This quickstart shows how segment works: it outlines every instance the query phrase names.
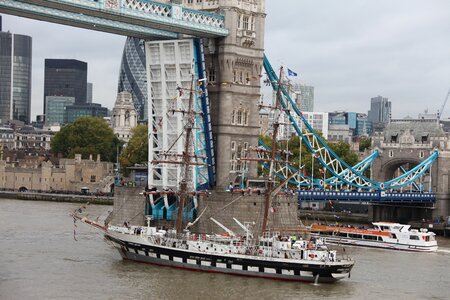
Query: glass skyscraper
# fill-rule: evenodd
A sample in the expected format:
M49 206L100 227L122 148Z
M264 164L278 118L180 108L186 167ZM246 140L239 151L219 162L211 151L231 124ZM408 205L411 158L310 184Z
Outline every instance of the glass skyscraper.
M53 125L58 124L62 125L67 123L67 118L66 107L72 105L75 101L74 97L49 96L46 96L46 112L45 123Z
M24 35L14 34L7 32L0 32L0 118L3 123L9 120L19 120L30 124L31 98L31 78L32 56L32 38Z
M311 112L315 111L314 110L314 87L299 83L293 83L292 86L295 94L297 95L296 104L300 111Z
M388 123L390 118L391 112L391 102L387 100L389 99L381 96L379 96L371 98L371 106L369 111L368 112L368 120L375 124L378 123Z
M92 103L93 97L93 83L89 83L88 81L87 86L87 96L86 103Z
M66 117L67 123L73 123L77 119L80 117L87 116L100 117L102 118L107 117L108 113L108 109L106 107L102 107L100 104L92 103L89 103L85 104L79 104L69 105L65 107L66 113Z
M75 100L75 104L86 104L87 98L87 64L88 63L72 59L45 59L44 99L44 115L46 112L46 96L54 96L73 97Z
M147 120L147 112L146 108L148 99L147 92L146 63L144 44L144 40L138 38L128 37L126 41L123 53L118 85L118 93L125 91L131 93L133 101L139 120Z

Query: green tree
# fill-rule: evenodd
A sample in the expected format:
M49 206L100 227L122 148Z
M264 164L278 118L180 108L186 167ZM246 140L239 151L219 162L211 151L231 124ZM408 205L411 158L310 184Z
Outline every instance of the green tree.
M330 143L328 144L333 151L344 161L350 166L351 166L355 165L358 161L359 160L357 154L353 152L350 148L350 146L348 143L341 141L337 141L339 142Z
M148 127L145 125L139 125L132 130L132 136L126 147L122 153L120 157L120 162L122 167L125 174L127 174L126 168L130 166L134 166L135 164L144 163L148 162Z
M371 138L365 137L364 137L360 139L359 146L359 151L362 152L367 149L369 149L371 148L371 144L372 142Z
M52 139L51 144L52 152L61 154L65 157L72 158L77 154L81 154L83 159L87 159L91 154L93 155L100 154L102 160L105 161L116 162L116 152L121 143L107 123L104 119L96 117L80 117L73 123L65 125L61 129Z

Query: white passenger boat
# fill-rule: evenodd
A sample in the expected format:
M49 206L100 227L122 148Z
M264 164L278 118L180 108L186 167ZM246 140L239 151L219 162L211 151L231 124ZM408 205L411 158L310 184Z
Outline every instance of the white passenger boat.
M410 225L388 222L376 222L372 223L374 228L370 229L365 229L348 226L336 226L313 224L310 229L312 232L321 237L325 237L327 242L336 244L358 246L381 248L387 249L411 251L424 252L432 252L438 249L437 242L435 238L435 234L423 228L419 230L410 228Z

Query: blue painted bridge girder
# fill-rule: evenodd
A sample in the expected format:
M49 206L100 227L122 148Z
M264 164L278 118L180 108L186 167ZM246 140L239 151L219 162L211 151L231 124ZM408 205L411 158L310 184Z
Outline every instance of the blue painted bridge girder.
M299 203L304 202L327 202L356 203L379 204L385 204L408 205L414 204L425 205L433 205L436 201L436 193L404 192L393 192L391 193L383 191L366 192L348 191L330 191L308 190L300 190L298 193L298 199Z
M191 10L175 4L166 4L144 0L0 0L0 12L13 15L94 30L147 39L177 39L179 34L186 34L199 37L223 37L228 35L228 31L224 26L224 17L219 15Z

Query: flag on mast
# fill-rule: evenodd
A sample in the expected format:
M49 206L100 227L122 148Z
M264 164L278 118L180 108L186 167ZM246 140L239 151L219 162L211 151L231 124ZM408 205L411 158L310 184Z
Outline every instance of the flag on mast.
M296 78L297 74L297 73L288 68L288 76L295 76Z

